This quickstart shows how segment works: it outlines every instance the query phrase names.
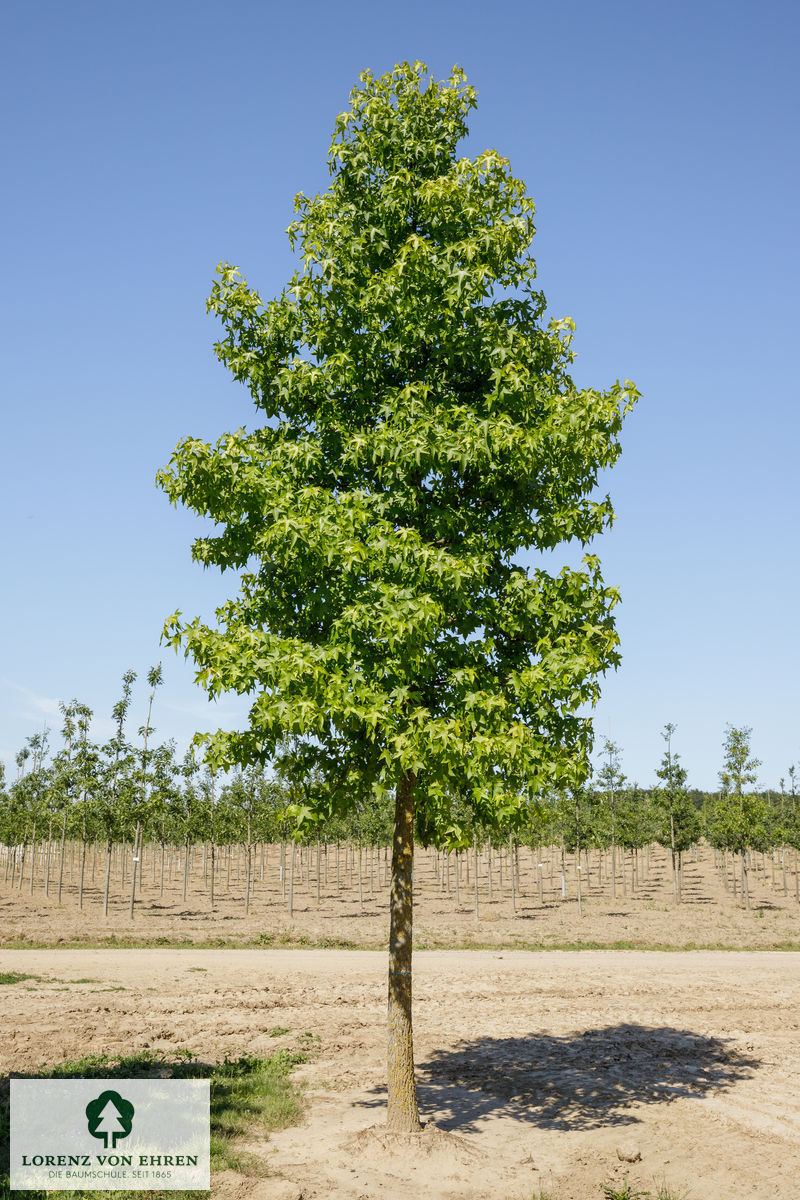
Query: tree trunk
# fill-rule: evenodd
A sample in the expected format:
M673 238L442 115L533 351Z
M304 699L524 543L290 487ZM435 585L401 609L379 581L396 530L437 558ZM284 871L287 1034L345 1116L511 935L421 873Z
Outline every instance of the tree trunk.
M477 835L474 835L473 849L474 859L474 911L476 924L479 923L479 903L478 880L478 846Z
M141 824L137 822L133 847L131 886L129 906L129 918L132 922L134 916L135 899L137 876L137 870L141 853L141 847L140 843L141 835Z
M58 883L57 901L60 905L61 901L63 882L66 833L66 810L63 815L61 841L61 848Z
M33 826L31 852L30 890L30 894L32 895L34 890L34 882L36 859L36 837L37 823L34 819Z
M247 825L246 869L245 896L245 915L249 913L250 900L251 878L252 844L251 846L251 815L248 810Z
M110 835L107 840L106 853L106 864L103 905L103 913L104 917L108 917L110 881L112 856L112 840Z
M511 900L512 916L516 916L516 897L517 891L515 873L514 848L514 843L513 834L509 833L509 870L511 886Z
M418 1132L421 1128L419 1117L414 1072L412 1021L412 967L414 796L415 775L409 771L401 780L396 793L392 861L388 995L387 1127L402 1132Z
M48 835L45 868L45 881L44 888L46 897L49 895L50 871L50 866L52 850L52 822L48 830ZM7 870L6 877L7 879Z
M20 874L18 883L18 887L21 891L24 879L24 870L26 858L27 842L27 831L26 829L21 847L21 853Z
M87 842L84 822L83 834L82 838L79 874L78 905L79 909L82 909L83 905L84 881L85 875L86 850Z

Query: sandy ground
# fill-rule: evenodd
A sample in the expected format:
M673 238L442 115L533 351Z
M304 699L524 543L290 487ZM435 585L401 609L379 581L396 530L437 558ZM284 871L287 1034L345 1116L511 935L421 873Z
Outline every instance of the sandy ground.
M40 978L0 988L0 1055L4 1071L25 1071L87 1052L186 1047L203 1059L307 1046L312 1058L295 1073L307 1086L306 1122L252 1145L270 1175L263 1178L215 1177L213 1191L232 1200L403 1200L427 1196L435 1200L528 1200L542 1189L563 1200L601 1200L601 1183L624 1179L655 1192L661 1180L696 1200L798 1200L800 1192L800 954L775 952L501 951L424 951L415 954L415 1039L420 1101L427 1129L416 1138L384 1133L386 957L382 952L326 950L61 950L0 951L0 971L26 971ZM618 1159L618 1147L642 1158L631 1165ZM272 1038L276 1026L290 1031Z
M490 897L485 854L479 862L479 901L476 921L472 854L468 878L463 864L458 896L452 861L449 879L433 854L419 849L415 869L415 943L421 948L447 948L470 945L538 947L588 942L611 947L617 942L645 946L777 948L788 943L800 944L800 905L796 898L793 857L788 854L785 889L782 863L758 855L750 873L751 908L742 908L740 894L725 888L709 847L701 846L698 859L685 855L683 904L673 904L671 874L666 852L655 846L648 859L643 852L635 888L628 857L624 886L619 870L615 897L609 880L610 855L601 864L595 851L583 871L583 915L578 912L575 861L569 856L562 899L559 851L548 849L537 855L523 847L513 910L507 856L493 855ZM167 851L162 892L159 849L147 847L133 922L129 918L130 874L123 879L115 860L111 908L108 918L102 916L103 854L88 862L83 910L77 908L78 856L69 848L65 863L61 904L57 902L56 865L51 866L50 894L45 896L41 847L33 894L26 873L19 888L0 876L0 944L95 942L106 937L211 942L336 946L385 947L388 933L388 888L375 858L363 851L360 898L356 860L341 851L338 872L334 846L321 858L318 900L315 850L296 867L292 914L288 909L288 862L281 887L279 847L255 850L250 911L246 916L244 876L238 856L228 863L225 849L218 850L214 910L200 852L194 853L186 902L182 897L182 862Z

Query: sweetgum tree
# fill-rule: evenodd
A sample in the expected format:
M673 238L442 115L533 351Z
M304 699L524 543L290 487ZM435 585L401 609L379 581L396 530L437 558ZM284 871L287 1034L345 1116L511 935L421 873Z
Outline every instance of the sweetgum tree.
M726 728L723 746L723 767L719 774L722 792L715 805L709 829L709 838L716 847L729 850L740 857L742 897L746 907L751 908L747 868L747 852L751 849L766 850L768 841L766 805L759 796L744 791L747 784L756 785L758 768L762 763L751 754L751 727L734 727L729 724Z
M686 789L687 771L680 762L680 756L671 750L671 742L677 726L673 723L666 723L662 735L668 746L656 775L661 782L654 794L654 801L658 822L656 837L659 842L670 850L673 884L673 894L676 904L682 900L682 854L699 839L701 832L701 818Z
M216 521L215 535L196 539L192 553L197 562L240 571L238 595L218 609L216 627L172 615L164 635L197 663L197 681L213 696L230 690L253 697L248 729L208 735L206 757L217 768L264 762L290 745L287 770L326 782L301 791L295 819L315 824L378 789L394 795L389 971L388 1123L397 1130L419 1129L412 1049L412 873L414 834L441 843L462 836L453 798L467 799L475 820L507 825L532 789L575 779L591 742L591 723L576 710L597 700L599 674L619 661L612 612L617 593L604 585L596 557L556 575L519 562L519 553L592 538L613 520L610 500L594 494L598 473L617 459L622 418L638 395L630 382L603 390L578 389L569 377L571 319L545 322L545 298L535 287L533 204L501 155L490 149L472 159L456 156L476 94L460 68L438 83L421 63L403 64L379 79L366 71L337 122L329 155L330 187L312 199L298 194L289 237L303 260L282 294L265 302L229 264L220 266L208 305L224 328L217 357L250 391L262 423L222 436L214 446L186 437L157 479L169 497Z

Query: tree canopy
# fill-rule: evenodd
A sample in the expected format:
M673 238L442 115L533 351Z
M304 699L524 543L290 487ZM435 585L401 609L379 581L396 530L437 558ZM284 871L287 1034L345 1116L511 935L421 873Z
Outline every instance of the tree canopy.
M198 680L213 697L230 690L254 696L247 729L209 735L206 759L219 768L278 759L289 774L325 782L305 790L298 821L319 821L376 790L395 792L390 933L388 1119L394 1129L419 1129L411 1038L411 940L414 821L423 840L462 843L464 810L485 826L512 820L536 788L578 782L587 771L592 725L578 710L598 699L599 675L620 660L612 612L618 593L604 584L596 556L554 575L519 556L576 540L584 545L613 520L610 498L594 496L599 473L617 460L622 419L638 395L629 381L604 390L578 389L570 377L572 320L545 320L546 301L535 285L533 203L501 154L489 149L473 159L456 156L477 96L460 68L438 83L421 63L404 63L380 78L365 72L336 123L329 155L330 187L313 198L298 194L289 235L302 263L278 298L265 301L229 263L220 265L208 306L223 324L217 357L249 390L262 419L258 428L225 434L213 445L186 437L157 479L170 498L215 521L218 531L193 543L197 561L240 572L239 594L218 609L216 627L174 614L165 627L167 639L195 660Z
M225 434L214 446L186 437L158 478L169 497L216 521L220 531L193 543L198 562L241 571L239 595L217 610L217 627L175 616L168 623L168 638L197 662L198 680L213 697L227 690L254 694L248 729L211 735L207 754L220 767L269 759L290 736L303 771L320 767L331 785L319 803L346 803L356 783L392 785L413 770L418 811L428 831L449 826L454 789L467 787L484 818L518 804L521 783L555 783L589 748L590 723L576 711L598 696L598 674L620 661L612 614L617 592L603 583L596 557L556 575L520 564L519 554L576 539L585 544L613 520L610 499L593 495L599 472L616 461L622 417L638 395L630 382L601 390L577 388L570 378L572 321L544 321L545 298L535 287L533 204L501 155L490 149L470 160L455 153L477 96L460 69L438 84L415 62L378 79L366 72L336 124L329 159L331 187L316 198L298 194L289 235L303 262L279 297L264 302L231 265L222 264L208 304L225 331L215 350L264 415L258 429Z

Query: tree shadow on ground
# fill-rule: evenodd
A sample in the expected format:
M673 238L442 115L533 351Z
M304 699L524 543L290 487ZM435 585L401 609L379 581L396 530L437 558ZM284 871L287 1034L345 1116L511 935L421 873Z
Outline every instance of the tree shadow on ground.
M507 1115L543 1128L566 1131L636 1123L640 1118L630 1110L639 1104L661 1104L725 1090L751 1075L761 1063L735 1049L729 1041L668 1027L653 1028L632 1024L622 1024L561 1037L541 1035L513 1038L484 1038L463 1042L455 1048L437 1051L418 1067L420 1109L434 1115L437 1128L473 1132L483 1118Z

